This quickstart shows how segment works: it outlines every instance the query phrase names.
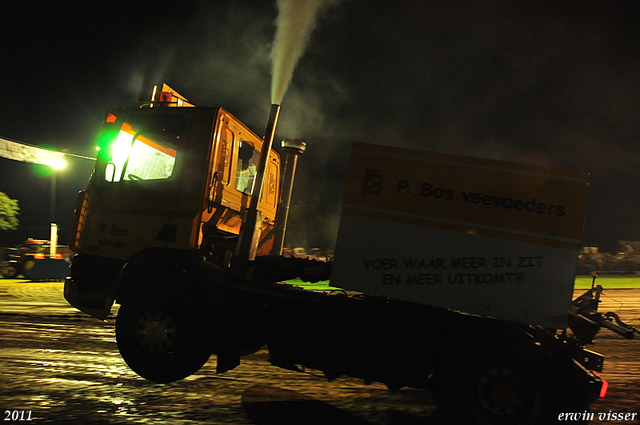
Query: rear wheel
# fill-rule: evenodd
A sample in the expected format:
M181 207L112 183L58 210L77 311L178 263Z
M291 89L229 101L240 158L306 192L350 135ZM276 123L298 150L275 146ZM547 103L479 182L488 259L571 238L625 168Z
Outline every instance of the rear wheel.
M539 423L545 408L545 401L544 386L530 373L520 365L509 361L503 362L491 362L478 368L469 388L467 394L471 416L481 424L532 424Z
M22 272L25 277L26 278L31 279L30 273L33 268L35 265L35 260L28 260L24 263Z
M440 370L436 377L435 397L442 415L452 423L462 423L488 425L542 425L555 422L560 411L575 411L576 406L571 397L571 393L557 371L546 362L536 358L519 359L499 357L492 358L484 357L467 362L454 368L449 367L447 372ZM580 407L586 409L586 405Z
M209 325L207 325L206 316L197 306L184 302L178 297L166 296L162 298L157 297L147 300L138 298L130 299L121 306L116 321L116 338L121 355L130 368L139 375L149 380L160 383L170 382L182 379L196 372L208 359L211 353Z

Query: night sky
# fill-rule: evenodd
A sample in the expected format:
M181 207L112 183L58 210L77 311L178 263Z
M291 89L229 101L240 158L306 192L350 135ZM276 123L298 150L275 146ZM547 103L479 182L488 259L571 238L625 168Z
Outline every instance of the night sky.
M301 235L290 243L331 248L336 234L350 144L357 141L581 170L592 174L582 244L614 251L618 240L640 240L640 158L636 153L640 136L640 1L426 1L332 0L324 9L284 98L276 139L299 138L308 141L308 152L300 159L292 227ZM0 5L0 137L93 157L93 140L108 108L136 104L140 95L148 100L153 83L165 82L198 106L223 106L262 136L270 104L271 65L270 52L275 32L276 4L269 1L134 1L106 0L48 2L3 0ZM48 238L50 183L44 168L0 158L0 190L21 202L21 230L2 233L0 243L7 245L28 236ZM57 175L56 218L62 228L61 242L65 242L76 193L85 187L93 166L90 161L70 158L68 168Z

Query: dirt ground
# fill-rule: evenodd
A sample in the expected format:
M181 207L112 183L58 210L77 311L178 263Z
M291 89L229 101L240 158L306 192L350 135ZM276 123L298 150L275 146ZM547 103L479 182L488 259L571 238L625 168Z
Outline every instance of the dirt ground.
M340 378L328 383L318 372L298 373L273 367L268 362L268 353L264 350L245 358L238 368L217 376L213 356L199 372L184 380L169 384L154 384L139 377L129 369L121 358L116 347L112 318L104 323L88 317L69 306L62 298L62 283L33 283L0 281L0 405L5 423L24 422L16 419L30 417L33 423L102 424L130 423L151 424L193 424L197 423L259 425L321 424L438 425L437 410L429 392L409 389L391 392L381 384L367 385L356 379ZM640 413L640 339L626 340L607 330L602 330L591 349L606 355L605 369L602 375L610 384L608 396L593 405L594 419L591 424L640 424L639 420L629 421L606 420L606 413ZM602 308L619 314L634 325L640 326L640 290L605 291Z

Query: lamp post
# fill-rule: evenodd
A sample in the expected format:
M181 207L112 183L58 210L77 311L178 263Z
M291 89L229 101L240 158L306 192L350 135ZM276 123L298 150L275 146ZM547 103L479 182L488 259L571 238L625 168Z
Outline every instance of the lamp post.
M58 233L58 227L55 221L56 195L56 183L57 171L64 169L67 165L62 156L58 158L49 160L46 165L52 167L50 194L50 250L49 254L50 258L55 258L57 249Z
M50 223L55 223L56 194L56 171L58 171L54 169L51 175L50 198Z

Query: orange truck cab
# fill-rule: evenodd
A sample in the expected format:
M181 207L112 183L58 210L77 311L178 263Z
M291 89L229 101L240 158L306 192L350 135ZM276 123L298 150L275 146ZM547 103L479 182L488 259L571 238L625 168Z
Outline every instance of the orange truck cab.
M98 155L94 172L86 190L79 193L73 218L70 248L77 253L71 265L71 279L67 282L66 295L72 305L97 317L105 318L115 296L115 283L124 265L144 258L157 256L159 252L185 253L196 252L220 268L228 267L243 220L243 212L248 206L254 191L257 164L263 140L223 108L189 106L185 99L164 84L160 101L138 108L123 108L109 111L98 139ZM271 248L280 185L280 155L272 149L268 159L260 201L258 206L262 219L258 255L267 254Z

